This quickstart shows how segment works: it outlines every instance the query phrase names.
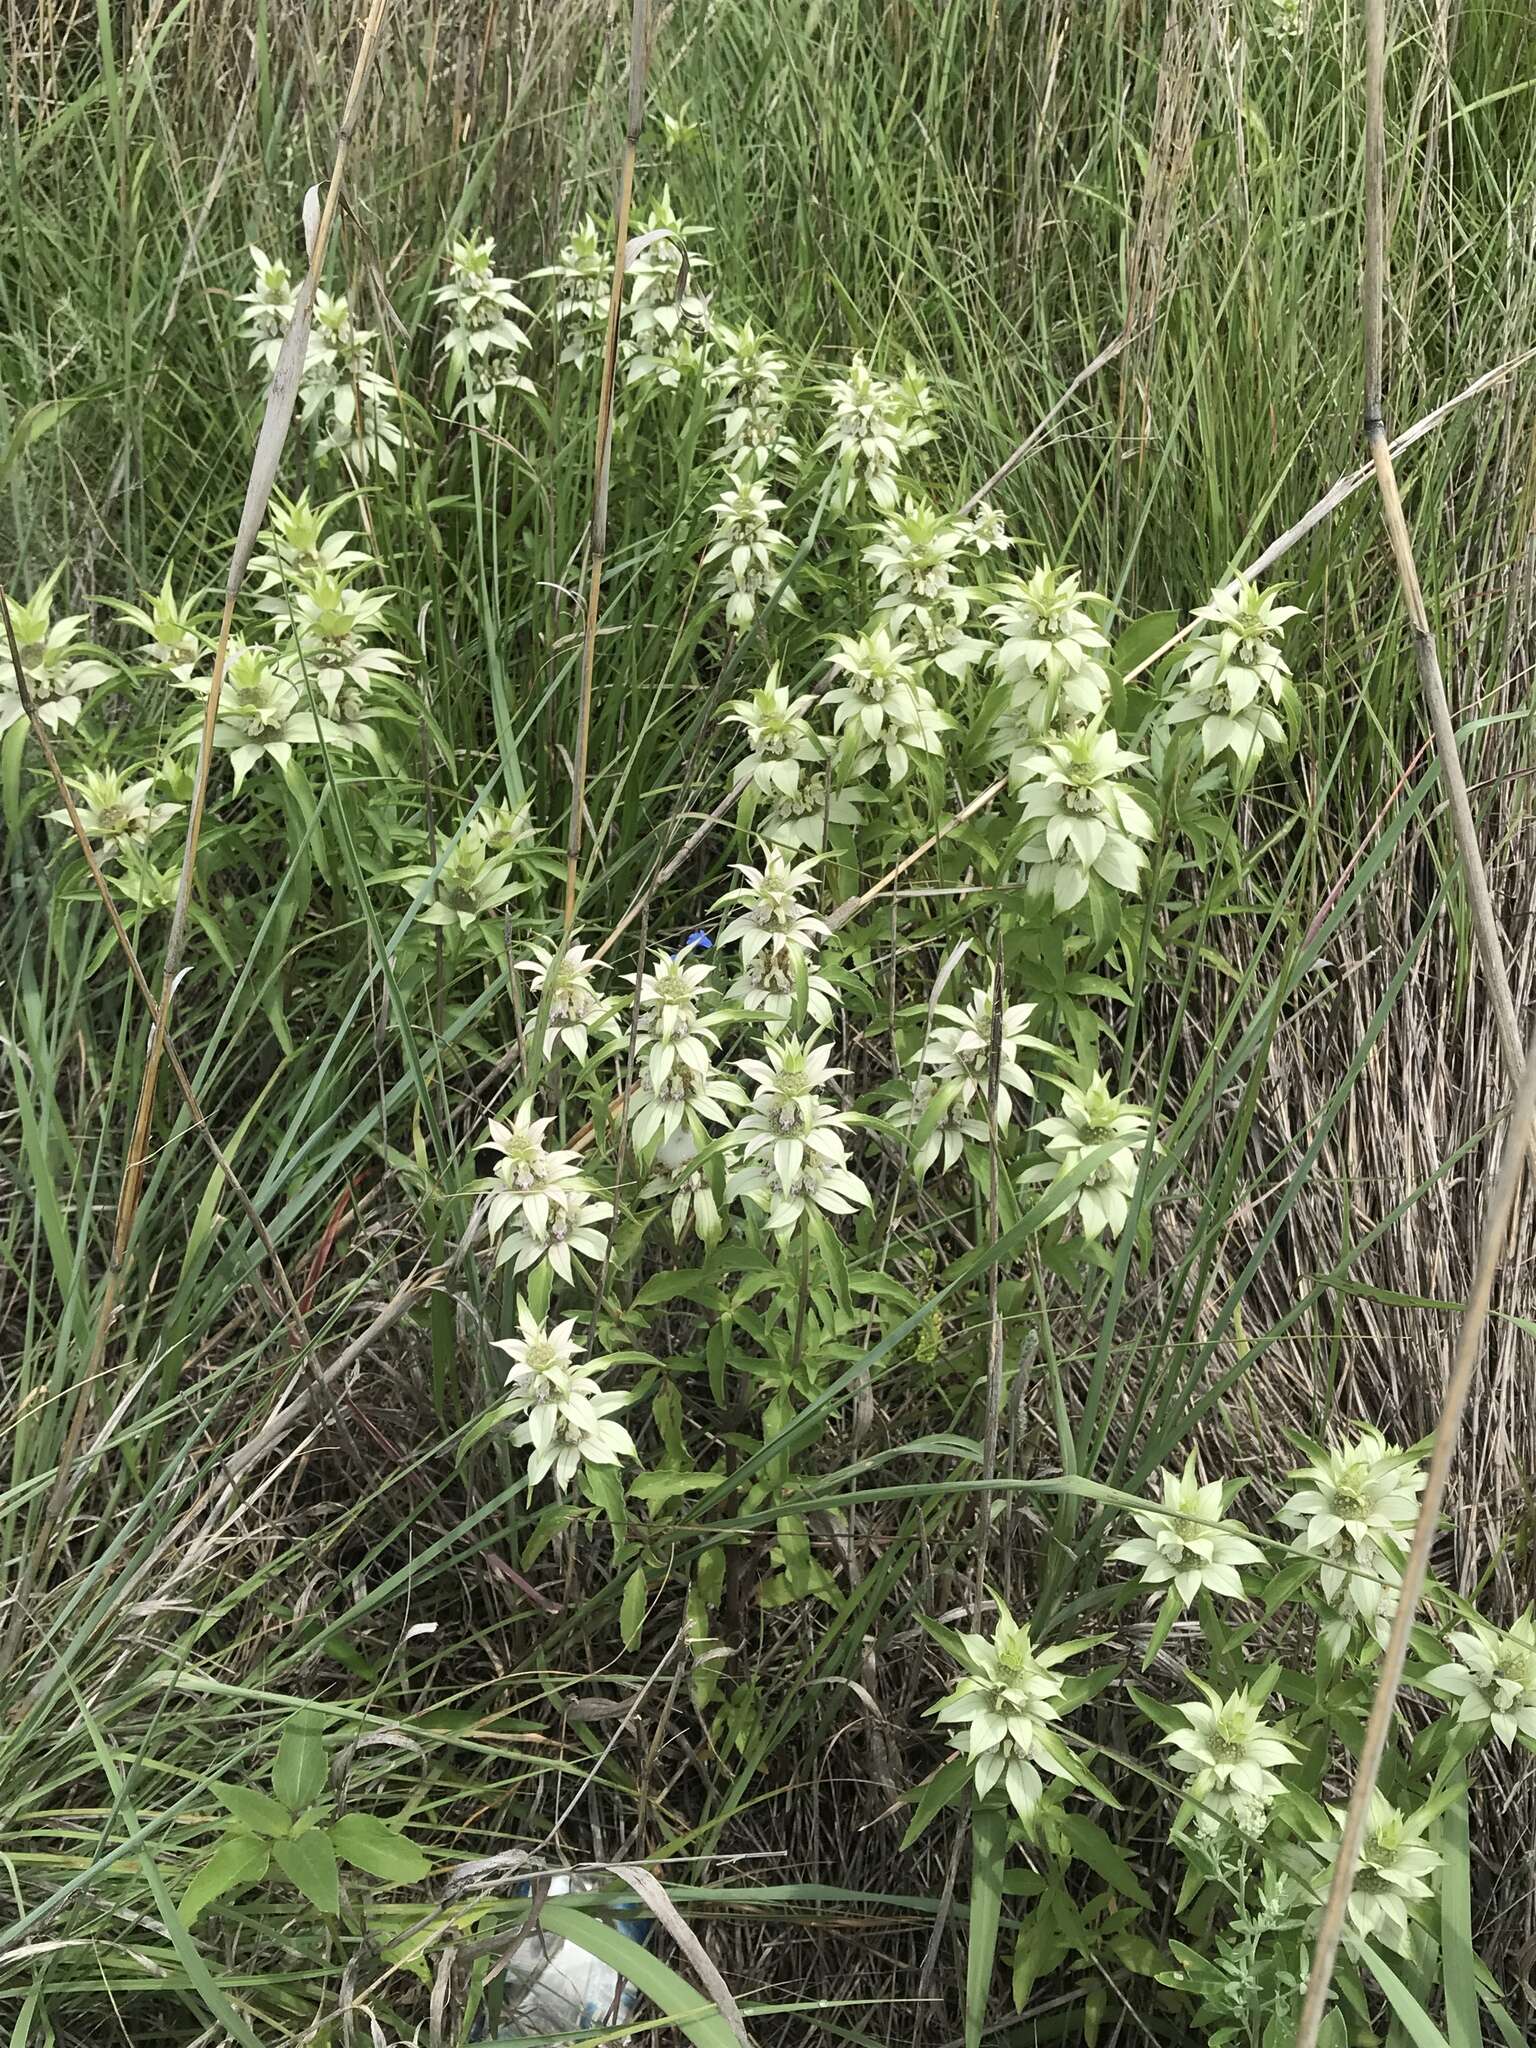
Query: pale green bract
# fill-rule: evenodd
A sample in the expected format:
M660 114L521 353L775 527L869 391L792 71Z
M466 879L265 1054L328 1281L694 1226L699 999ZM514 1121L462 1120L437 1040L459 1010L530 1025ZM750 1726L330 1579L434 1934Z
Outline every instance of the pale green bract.
M1441 1865L1440 1853L1427 1847L1422 1838L1432 1819L1428 1810L1405 1816L1378 1791L1371 1798L1367 1827L1348 1902L1347 1921L1354 1933L1404 1954L1410 1953L1417 1906L1432 1896L1430 1878ZM1330 1868L1335 1861L1346 1815L1344 1808L1329 1808L1336 1832L1316 1843Z
M38 720L53 733L76 724L82 715L84 697L109 679L112 673L109 663L74 652L86 615L51 618L51 602L63 569L54 570L24 606L8 596L6 602L23 674ZM25 716L17 673L11 657L9 638L0 633L0 733L7 730Z
M1140 766L1145 757L1121 746L1114 731L1088 725L1013 755L1009 771L1027 828L1019 850L1031 895L1047 899L1058 915L1077 907L1095 879L1122 894L1138 893L1147 858L1141 843L1153 837L1156 828L1151 813L1122 778L1125 770Z
M1276 712L1288 699L1291 673L1277 645L1287 619L1298 615L1300 608L1280 603L1277 591L1262 592L1240 579L1234 589L1219 591L1194 616L1205 625L1177 669L1174 690L1166 712L1169 727L1199 720L1203 758L1208 762L1228 753L1238 779L1247 778L1268 745L1283 744L1286 732Z
M1043 1797L1045 1776L1079 1784L1081 1776L1054 1725L1063 1718L1064 1683L1056 1668L1083 1646L1075 1643L1037 1649L1027 1626L1017 1625L1002 1607L993 1638L969 1632L958 1638L965 1674L953 1691L929 1711L943 1728L955 1730L971 1770L976 1792L983 1799L1001 1785L1015 1813L1028 1822Z
M991 658L994 671L1009 688L1008 706L1000 735L1005 751L1015 755L1029 739L1041 737L1073 722L1099 720L1108 706L1111 686L1105 659L1110 643L1100 624L1109 602L1097 592L1084 590L1077 574L1047 562L1037 567L1027 579L1005 578L998 585L998 601L988 607L988 616L1002 636Z
M1198 1482L1192 1453L1182 1473L1163 1470L1158 1476L1162 1499L1162 1511L1134 1512L1131 1518L1142 1535L1123 1543L1109 1553L1113 1560L1138 1565L1143 1583L1153 1590L1171 1587L1183 1608L1202 1591L1228 1598L1242 1598L1244 1589L1237 1566L1262 1564L1265 1556L1238 1521L1224 1519L1223 1482Z
M1164 1740L1172 1749L1172 1765L1189 1779L1184 1792L1195 1810L1195 1826L1203 1833L1214 1833L1227 1821L1249 1838L1257 1838L1265 1829L1274 1797L1284 1788L1278 1772L1292 1761L1293 1747L1289 1739L1263 1718L1262 1705L1246 1687L1224 1696L1202 1683L1203 1701L1181 1704L1182 1725Z
M1293 1548L1317 1560L1322 1598L1337 1612L1337 1625L1328 1638L1336 1649L1347 1643L1352 1615L1383 1637L1396 1608L1402 1556L1413 1530L1425 1475L1416 1456L1389 1443L1379 1430L1365 1426L1352 1442L1316 1448L1311 1461L1291 1475L1302 1483L1279 1511L1279 1520L1294 1530Z
M1062 1103L1061 1115L1043 1119L1037 1128L1052 1162L1026 1169L1025 1180L1060 1181L1105 1144L1115 1148L1089 1172L1073 1192L1064 1195L1055 1215L1072 1208L1085 1237L1118 1236L1125 1226L1150 1120L1146 1113L1113 1092L1104 1074L1095 1072L1084 1086L1058 1080Z
M99 856L121 856L130 849L146 849L154 834L182 810L181 804L150 801L153 779L148 777L126 785L114 770L90 770L64 778L77 795L76 809L82 825ZM66 808L49 811L48 817L68 826L71 822Z
M530 1488L549 1475L562 1491L585 1465L613 1465L636 1454L630 1432L611 1418L629 1402L627 1393L600 1389L598 1378L607 1361L598 1358L582 1363L581 1348L575 1341L575 1318L547 1327L520 1298L517 1308L520 1336L493 1345L510 1359L500 1417L515 1420L511 1441L529 1449L528 1480Z
M1482 1732L1481 1723L1508 1749L1521 1739L1536 1744L1536 1627L1529 1607L1504 1631L1474 1618L1465 1629L1451 1632L1446 1640L1455 1660L1430 1671L1427 1682L1459 1699L1458 1722Z

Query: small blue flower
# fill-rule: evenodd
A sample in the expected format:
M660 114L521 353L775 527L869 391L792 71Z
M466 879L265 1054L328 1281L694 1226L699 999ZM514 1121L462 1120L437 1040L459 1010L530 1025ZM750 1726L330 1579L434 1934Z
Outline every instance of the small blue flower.
M707 932L701 929L690 934L682 949L684 953L692 949L707 950L712 949L713 941Z

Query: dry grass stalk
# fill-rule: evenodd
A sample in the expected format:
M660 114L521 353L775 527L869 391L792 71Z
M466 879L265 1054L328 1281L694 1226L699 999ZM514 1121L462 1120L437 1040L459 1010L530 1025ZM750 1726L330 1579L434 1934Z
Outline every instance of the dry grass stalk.
M1314 1942L1309 1979L1296 2034L1296 2048L1316 2048L1379 1772L1390 1733L1411 1634L1448 1485L1460 1424L1483 1339L1494 1279L1503 1257L1536 1111L1536 1035L1522 1058L1514 1006L1441 673L1398 490L1382 413L1383 308L1386 263L1384 182L1386 33L1385 0L1364 0L1366 55L1365 160L1365 236L1363 290L1365 428L1445 784L1481 962L1491 991L1504 1060L1520 1081L1484 1220L1478 1259L1438 1420L1427 1477L1362 1747L1326 1901Z
M116 1290L141 1193L161 1057L184 947L197 852L211 772L213 740L236 603L246 569L257 542L298 391L316 293L338 204L346 160L388 0L372 0L342 117L327 195L312 233L306 218L310 261L275 371L253 460L234 552L226 581L225 598L200 739L179 882L166 945L156 1023L149 1040L140 1094L119 1194L112 1258L98 1340L102 1344L115 1307Z
M596 642L607 537L607 512L613 424L613 407L635 162L643 116L646 67L646 0L633 0L629 57L628 108L615 214L615 252L607 319L594 454L594 486L588 593L584 622L571 815L568 840L563 925L568 937L575 918L578 862L582 845Z

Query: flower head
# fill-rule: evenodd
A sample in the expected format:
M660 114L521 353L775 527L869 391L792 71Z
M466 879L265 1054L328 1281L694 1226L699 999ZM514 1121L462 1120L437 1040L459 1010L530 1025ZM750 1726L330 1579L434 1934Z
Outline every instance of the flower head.
M1428 1682L1460 1699L1458 1722L1473 1727L1485 1722L1504 1747L1512 1747L1520 1736L1536 1742L1536 1626L1529 1608L1505 1631L1474 1619L1466 1630L1453 1632L1447 1640L1456 1660L1430 1672Z
M1064 1681L1055 1668L1073 1654L1078 1644L1037 1649L1027 1626L1016 1625L1003 1609L993 1638L971 1633L959 1637L964 1673L954 1691L930 1710L942 1726L964 1731L964 1753L970 1762L977 1793L985 1798L1000 1783L1021 1819L1030 1819L1044 1792L1042 1773L1073 1782L1077 1777L1069 1753L1052 1725L1063 1717Z
M814 733L805 714L816 701L809 692L793 699L779 682L776 664L763 688L727 706L725 717L743 728L749 748L748 764L755 787L774 799L793 797L799 790L803 767L824 760L826 748Z
M1143 1584L1151 1588L1172 1587L1183 1608L1202 1590L1232 1599L1244 1596L1238 1565L1263 1563L1263 1554L1238 1521L1224 1519L1222 1482L1216 1480L1202 1485L1195 1477L1193 1453L1181 1474L1165 1470L1159 1476L1162 1498L1162 1512L1134 1513L1131 1518L1142 1534L1111 1551L1111 1558L1140 1566Z
M1214 1832L1224 1820L1234 1821L1245 1835L1262 1834L1271 1801L1284 1787L1276 1771L1292 1761L1291 1742L1263 1718L1262 1703L1243 1687L1224 1697L1204 1686L1205 1700L1181 1705L1183 1725L1163 1740L1173 1748L1172 1765L1189 1778L1185 1796L1196 1806L1196 1825L1204 1833Z
M529 337L513 316L530 310L516 295L509 280L494 273L494 238L471 235L455 238L446 257L447 281L434 293L435 302L449 310L449 325L438 347L447 361L449 395L462 388L458 409L470 410L486 421L493 417L499 392L508 388L533 393L533 383L515 367L529 345Z
M52 732L76 725L83 711L83 697L108 679L113 671L105 661L82 657L75 650L86 615L51 619L51 600L63 568L54 571L24 605L9 597L5 599L24 678L38 719ZM11 657L9 637L0 632L0 733L7 730L25 716L19 680Z
M500 1341L494 1346L510 1359L502 1412L519 1418L512 1440L530 1450L528 1477L530 1488L551 1473L558 1488L565 1488L583 1465L613 1465L636 1452L628 1431L610 1419L630 1398L622 1392L604 1392L597 1382L606 1360L582 1361L573 1318L547 1328L522 1299L518 1301L519 1337Z
M1291 1476L1302 1483L1279 1511L1279 1520L1294 1529L1293 1548L1318 1560L1321 1590L1328 1605L1354 1613L1374 1630L1391 1620L1401 1573L1401 1554L1413 1530L1425 1475L1416 1456L1393 1445L1374 1427L1363 1427L1353 1441L1318 1447L1310 1461Z
M1442 1861L1438 1853L1426 1847L1422 1839L1431 1818L1427 1810L1406 1816L1378 1792L1372 1794L1367 1828L1348 1901L1348 1923L1361 1937L1383 1942L1401 1954L1411 1947L1411 1918L1419 1902L1432 1897L1431 1877ZM1331 1866L1336 1860L1346 1816L1343 1808L1330 1808L1336 1831L1316 1844Z
M125 785L114 770L103 769L65 778L77 795L76 811L88 837L101 856L121 856L129 847L146 848L154 834L182 809L177 803L152 803L149 799L153 785L151 777ZM66 825L71 822L66 808L48 812L50 818Z
M1111 681L1104 661L1110 644L1101 624L1109 602L1097 592L1084 590L1077 575L1047 563L1039 566L1027 579L1007 578L999 586L999 599L988 610L1002 637L992 659L995 670L1009 688L1009 731L1015 738L1048 733L1071 720L1098 720L1108 705Z
M544 1056L549 1059L562 1044L581 1062L588 1057L591 1033L608 1026L616 1007L613 999L599 995L594 978L598 962L587 960L585 944L573 943L554 949L531 945L528 957L515 964L530 975L533 994L544 1010Z
M1062 1203L1061 1208L1075 1207L1079 1226L1086 1237L1118 1236L1126 1222L1150 1119L1144 1111L1112 1092L1106 1078L1096 1071L1085 1086L1057 1082L1062 1098L1062 1114L1042 1120L1038 1128L1053 1163L1029 1169L1028 1178L1056 1181L1063 1179L1102 1146L1113 1148Z
M600 1262L606 1249L606 1237L597 1226L613 1216L613 1205L600 1197L590 1183L572 1176L528 1196L518 1206L513 1226L505 1230L497 1249L496 1265L512 1260L517 1273L547 1261L554 1273L568 1284L574 1282L573 1255Z
M1059 914L1080 903L1095 878L1122 892L1136 894L1147 858L1139 842L1152 838L1155 829L1152 816L1122 777L1125 770L1140 765L1144 757L1121 747L1115 732L1090 724L1014 756L1011 768L1027 831L1018 855L1027 868L1030 893L1048 898Z
M418 865L403 870L399 879L414 897L426 882L429 899L417 914L422 924L462 933L473 931L482 921L496 916L519 891L511 879L511 863L495 857L477 823L465 826L435 867Z
M1207 762L1229 753L1238 776L1248 775L1268 744L1282 743L1286 733L1275 711L1288 700L1291 673L1278 647L1285 622L1300 610L1279 602L1277 591L1262 592L1240 579L1233 588L1217 592L1194 616L1204 624L1177 670L1175 692L1166 714L1170 725L1200 720L1202 753Z
M561 247L555 263L531 273L536 277L552 277L558 280L552 312L563 336L559 361L580 368L600 350L613 269L612 254L604 247L597 223L589 214Z

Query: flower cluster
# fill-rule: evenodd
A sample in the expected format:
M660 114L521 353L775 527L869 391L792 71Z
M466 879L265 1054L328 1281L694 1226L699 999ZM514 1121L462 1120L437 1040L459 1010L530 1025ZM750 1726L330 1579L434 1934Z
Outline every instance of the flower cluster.
M733 471L730 484L711 505L717 535L702 557L706 566L719 562L714 582L715 594L724 598L726 624L734 630L743 630L751 624L758 608L781 579L790 548L788 537L773 524L773 515L783 509L783 500L772 496L766 484Z
M1504 1631L1474 1619L1466 1630L1452 1632L1447 1640L1455 1660L1430 1671L1427 1682L1460 1700L1459 1723L1480 1732L1484 1725L1507 1748L1521 1738L1536 1744L1536 1623L1529 1608Z
M52 732L75 725L82 715L84 697L109 679L113 671L107 663L88 654L79 643L86 617L84 613L53 619L51 611L53 595L63 571L57 568L24 605L7 596L11 630L23 672L19 679L11 655L9 636L0 636L0 734L25 717L20 686L24 680L38 719Z
M1073 1209L1084 1237L1117 1236L1124 1228L1150 1123L1146 1113L1112 1091L1103 1073L1095 1072L1083 1087L1063 1080L1056 1083L1062 1098L1061 1115L1043 1119L1037 1129L1045 1141L1049 1162L1026 1170L1025 1178L1056 1183L1075 1173L1101 1148L1110 1148L1063 1197L1054 1214Z
M825 921L801 901L800 892L811 887L815 870L812 862L793 865L775 848L765 852L761 868L738 862L743 884L723 896L722 905L739 905L737 912L720 933L721 944L738 944L742 969L727 994L731 1004L764 1015L770 1028L789 1021L801 999L811 1020L823 1026L831 1025L833 992L830 984L815 970L815 957L827 929Z
M1164 1740L1172 1747L1172 1765L1186 1776L1185 1796L1194 1810L1195 1826L1203 1833L1215 1833L1227 1821L1252 1840L1262 1835L1268 1822L1270 1805L1284 1786L1276 1772L1292 1762L1293 1748L1288 1738L1262 1717L1263 1702L1243 1687L1224 1697L1202 1684L1203 1700L1181 1705L1181 1725Z
M1218 591L1194 616L1204 624L1178 668L1174 692L1166 712L1169 726L1199 721L1202 754L1207 763L1229 753L1237 778L1247 778L1268 746L1284 742L1285 731L1277 712L1289 700L1291 672L1278 647L1286 620L1298 615L1300 608L1281 603L1275 590L1263 592L1240 579L1234 590Z
M786 1034L768 1042L764 1058L739 1061L740 1070L756 1083L750 1111L740 1120L735 1133L744 1161L727 1182L727 1196L746 1200L765 1211L767 1228L778 1235L794 1229L808 1213L818 1210L842 1217L870 1203L865 1184L848 1169L844 1134L850 1122L847 1113L828 1102L821 1091L845 1070L831 1066L832 1048Z
M1279 1519L1294 1530L1293 1548L1317 1561L1322 1597L1335 1614L1327 1639L1337 1651L1347 1646L1356 1619L1384 1641L1396 1608L1403 1555L1414 1526L1425 1474L1415 1453L1392 1446L1379 1430L1366 1427L1350 1443L1310 1446L1311 1460L1291 1476L1302 1483L1280 1510Z
M1232 1598L1244 1596L1238 1566L1263 1564L1263 1552L1252 1542L1242 1524L1225 1518L1225 1488L1220 1481L1198 1482L1192 1453L1181 1474L1166 1470L1159 1475L1162 1507L1131 1516L1141 1535L1123 1543L1109 1553L1112 1559L1140 1566L1142 1582L1151 1589L1169 1588L1183 1609L1201 1592Z
M489 1177L478 1184L478 1191L487 1197L486 1228L497 1244L495 1264L513 1261L515 1272L524 1272L547 1261L552 1273L569 1285L574 1281L573 1256L601 1261L607 1240L597 1226L613 1216L612 1204L599 1196L591 1181L581 1172L575 1151L548 1148L543 1141L551 1119L534 1118L526 1102L510 1123L490 1122L486 1144L498 1155Z
M411 865L400 871L399 882L413 898L424 895L426 900L417 913L419 923L452 934L470 934L487 920L496 918L520 890L513 878L514 860L497 852L482 824L470 822L457 833L435 863Z
M1108 602L1096 592L1083 590L1079 576L1052 564L1042 564L1026 579L1006 578L998 586L998 598L987 613L1001 636L990 663L1009 693L998 731L1002 749L1011 759L1027 751L1030 743L1071 725L1099 720L1108 708L1112 683L1105 661L1110 644L1101 624ZM1014 769L1014 781L1022 780L1022 770Z
M1052 1047L1026 1030L1037 1005L1006 1003L996 1010L990 974L974 987L962 1005L934 1003L926 1035L917 1055L920 1071L893 1109L892 1122L911 1128L916 1149L911 1164L920 1179L937 1160L946 1172L960 1160L967 1140L984 1146L1010 1124L1019 1100L1034 1097L1034 1081L1021 1060L1026 1052L1050 1053ZM994 1035L997 1043L996 1095L992 1103L991 1063Z
M613 272L613 256L603 243L596 221L588 214L562 246L554 263L533 271L533 277L557 279L552 315L562 337L558 360L579 370L600 356Z
M956 1688L930 1711L942 1726L964 1730L965 1752L978 1796L986 1798L999 1784L1020 1820L1031 1820L1045 1790L1043 1775L1079 1784L1082 1775L1055 1726L1064 1716L1064 1680L1056 1669L1082 1646L1075 1643L1037 1649L1027 1626L1017 1625L999 1602L999 1621L992 1639L971 1632L956 1639L964 1673Z
M911 371L904 385L877 376L856 353L845 376L826 381L821 391L832 412L831 422L818 445L818 452L832 458L839 479L833 502L843 510L864 494L880 509L890 510L900 501L900 472L903 459L933 436L927 421L933 409L928 389Z
M300 405L303 418L317 427L316 448L320 456L341 455L361 477L375 466L393 476L405 435L397 414L395 387L377 370L377 333L356 324L347 296L317 291L301 375ZM271 376L297 307L297 292L287 266L251 244L254 288L240 296L242 325L251 341L250 367Z
M499 392L510 389L533 393L535 385L515 367L529 345L529 337L513 316L531 310L516 296L510 280L494 273L494 240L489 236L456 237L446 257L447 280L435 293L435 301L448 310L449 324L439 346L446 361L448 398L488 423L494 416Z
M529 1450L528 1479L530 1489L549 1474L562 1491L584 1466L615 1465L636 1453L629 1431L611 1418L629 1402L626 1392L602 1390L597 1379L606 1362L598 1358L582 1363L580 1347L574 1342L575 1319L547 1327L520 1298L517 1309L520 1337L497 1341L495 1347L510 1359L500 1417L516 1421L511 1441Z
M1033 896L1047 900L1058 915L1071 910L1083 900L1096 880L1125 895L1137 893L1147 858L1141 843L1154 836L1153 816L1123 778L1124 771L1141 765L1143 757L1121 746L1114 731L1089 723L1015 756L1010 770L1027 828L1018 853L1028 871L1027 886Z

